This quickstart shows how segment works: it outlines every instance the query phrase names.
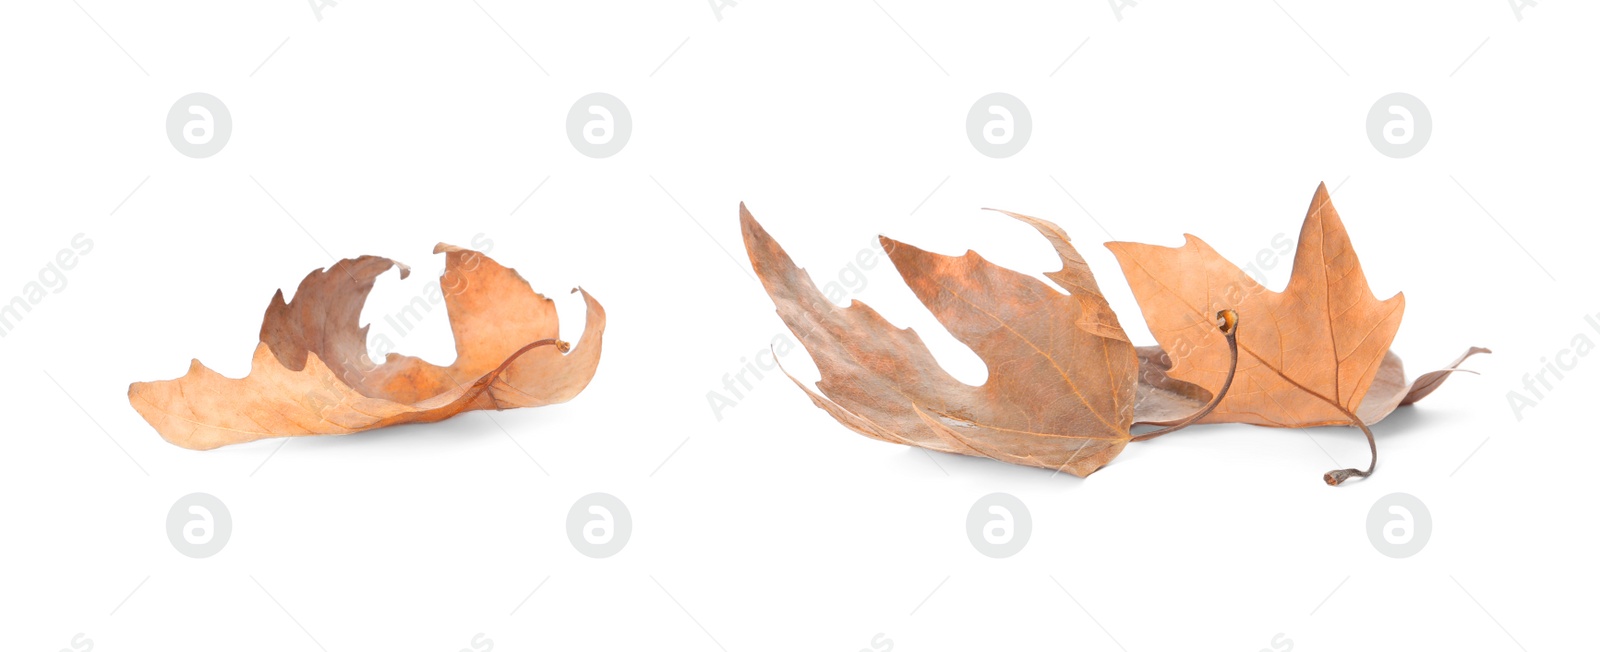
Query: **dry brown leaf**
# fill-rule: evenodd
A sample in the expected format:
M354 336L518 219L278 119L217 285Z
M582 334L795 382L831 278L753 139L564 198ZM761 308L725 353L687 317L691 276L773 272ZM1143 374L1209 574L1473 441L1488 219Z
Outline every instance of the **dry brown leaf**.
M585 330L575 348L559 341L555 302L534 291L521 276L480 253L440 243L434 253L446 253L446 269L440 282L459 357L450 366L437 366L417 358L390 353L382 364L374 364L367 355L367 327L358 325L361 310L377 276L395 266L405 278L410 269L386 258L370 256L343 260L326 269L313 271L302 281L292 301L285 303L280 290L268 306L249 375L242 379L226 378L193 360L187 374L176 380L133 383L129 389L130 404L169 442L191 449L207 449L269 437L351 433L398 424L438 421L466 411L541 406L570 400L590 382L599 361L606 314L600 304L579 288L587 306Z
M1450 366L1406 384L1400 358L1388 350L1401 321L1405 298L1399 294L1381 302L1372 294L1351 243L1324 184L1317 187L1301 231L1291 279L1284 292L1271 292L1194 235L1186 235L1185 245L1175 248L1124 242L1107 243L1121 265L1160 349L1140 352L1153 362L1145 368L1147 382L1181 381L1214 391L1229 371L1227 346L1211 328L1206 314L1220 306L1236 309L1250 324L1237 336L1238 360L1233 386L1203 422L1239 422L1281 427L1373 424L1401 405L1418 400L1435 389L1468 356L1489 351L1475 346Z
M1034 227L1056 248L1064 269L1045 275L1072 294L1062 293L1029 276L993 265L971 251L960 257L938 255L883 237L880 241L909 287L952 335L973 350L990 369L987 382L974 388L945 373L915 331L895 327L859 300L844 308L833 305L741 204L743 234L750 260L785 322L811 354L822 376L816 391L790 376L816 404L844 425L873 439L1087 475L1107 464L1132 438L1140 361L1086 265L1059 226L1025 216L1005 213ZM1166 406L1172 397L1151 393L1145 400Z

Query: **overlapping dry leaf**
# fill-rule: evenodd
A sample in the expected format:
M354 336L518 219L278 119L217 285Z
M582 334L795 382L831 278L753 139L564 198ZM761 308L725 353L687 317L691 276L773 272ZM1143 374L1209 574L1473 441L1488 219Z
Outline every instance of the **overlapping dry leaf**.
M268 306L249 375L241 379L226 378L193 360L187 374L175 380L133 383L129 389L130 404L169 442L191 449L207 449L269 437L352 433L396 424L438 421L465 411L539 406L568 401L588 385L598 365L606 319L602 305L580 289L587 306L585 331L574 348L558 341L558 323L554 302L534 291L520 275L476 251L440 244L434 252L447 254L441 288L459 357L447 367L392 353L380 364L367 356L367 327L358 324L363 305L377 275L397 266L403 279L410 270L386 258L370 256L344 260L308 275L287 304L280 290Z
M864 303L834 306L741 204L741 223L750 260L785 322L811 354L822 376L816 391L795 379L815 404L854 431L885 441L1088 475L1118 455L1130 439L1129 430L1135 421L1140 360L1086 265L1061 229L1043 220L1005 213L1034 227L1055 247L1064 268L1046 276L1072 293L1067 295L1029 276L998 267L973 252L957 257L938 255L886 238L880 241L909 287L954 337L972 349L990 369L986 383L975 387L954 379L939 365L915 331L895 327ZM1192 401L1199 390L1191 387L1189 394L1147 394L1146 402L1173 412L1176 400Z
M1380 301L1372 293L1343 224L1324 185L1316 190L1301 230L1290 281L1283 293L1268 290L1193 234L1178 248L1123 242L1106 244L1118 259L1160 349L1141 353L1159 361L1146 367L1147 382L1157 386L1175 379L1214 391L1229 370L1229 351L1222 338L1210 326L1208 315L1221 307L1234 308L1250 323L1238 334L1239 357L1235 381L1218 406L1201 422L1239 422L1278 427L1298 427L1352 424L1352 415L1369 425L1431 392L1468 356L1489 351L1475 346L1450 366L1406 384L1400 358L1388 350L1400 325L1405 300L1402 294Z

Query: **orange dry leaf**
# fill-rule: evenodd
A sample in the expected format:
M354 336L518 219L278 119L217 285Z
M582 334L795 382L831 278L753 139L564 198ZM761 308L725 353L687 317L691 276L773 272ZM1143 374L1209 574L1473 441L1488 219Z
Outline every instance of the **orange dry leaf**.
M1221 305L1235 309L1251 324L1237 336L1238 356L1236 378L1219 405L1201 422L1238 422L1281 427L1371 424L1432 392L1466 357L1489 350L1473 347L1451 365L1406 384L1400 358L1388 350L1400 324L1405 301L1402 294L1380 301L1372 294L1351 243L1324 184L1315 193L1301 231L1290 283L1282 293L1269 291L1198 238L1187 234L1184 246L1175 248L1124 242L1107 243L1119 261L1153 334L1166 354L1165 364L1150 365L1145 371L1159 384L1162 375L1215 391L1229 372L1229 351L1222 338L1209 329L1206 315Z
M575 349L558 340L558 321L553 301L533 291L521 276L480 253L440 243L433 252L446 252L446 269L441 284L459 358L449 366L438 366L417 358L390 353L382 364L373 364L366 352L367 327L358 325L361 309L376 277L396 265L403 279L410 269L387 258L368 256L343 260L325 270L315 270L302 281L291 302L285 303L280 290L268 306L249 375L241 379L226 378L193 360L187 374L176 380L133 383L128 390L131 404L167 441L190 449L206 449L271 437L350 433L404 423L433 422L472 410L536 407L570 400L590 382L599 361L606 314L598 302L579 288L587 305L586 328Z
M1403 293L1380 302L1372 293L1342 223L1324 185L1318 187L1302 227L1290 282L1282 293L1269 291L1194 235L1186 235L1186 245L1176 248L1125 242L1107 243L1121 264L1152 333L1171 360L1166 375L1214 391L1228 372L1228 351L1222 337L1209 328L1209 313L1223 306L1237 310L1251 324L1238 335L1239 360L1234 384L1222 401L1202 422L1238 422L1284 427L1351 425L1352 414L1367 424L1376 423L1400 405L1410 403L1431 392L1458 363L1406 385L1400 359L1388 349L1399 327L1404 306ZM1473 348L1463 358L1488 350Z
M785 322L811 354L821 374L817 392L790 376L816 404L845 426L873 439L1069 472L1085 477L1115 458L1130 440L1138 400L1165 414L1175 412L1172 401L1183 401L1191 412L1211 397L1195 400L1196 391L1143 393L1137 387L1140 360L1083 260L1059 226L1029 217L1005 213L1034 227L1053 244L1064 269L1045 275L1072 294L1064 294L1029 276L999 267L970 251L960 258L935 254L882 237L880 241L909 287L953 336L972 349L990 368L987 382L974 388L945 373L915 331L897 328L864 303L834 306L741 204L741 223L750 260Z

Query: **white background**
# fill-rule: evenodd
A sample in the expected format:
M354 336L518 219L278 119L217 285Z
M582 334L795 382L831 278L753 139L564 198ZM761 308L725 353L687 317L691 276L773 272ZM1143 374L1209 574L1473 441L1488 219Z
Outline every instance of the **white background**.
M1586 417L1600 382L1600 360L1584 359L1518 421L1505 396L1582 334L1600 340L1582 318L1600 311L1594 288L1597 7L1547 1L1517 14L1504 2L1143 2L1118 14L1105 2L914 3L900 0L742 1L718 18L706 3L341 2L318 18L306 3L149 3L9 2L0 21L1 203L9 231L0 265L0 301L9 301L81 232L95 247L0 343L6 448L0 455L4 561L0 582L0 633L8 650L56 650L89 639L95 650L458 650L486 640L496 649L860 650L889 640L893 649L1259 650L1410 649L1554 650L1585 642L1595 606L1594 435ZM1104 240L1177 244L1190 231L1241 265L1298 225L1319 181L1327 181L1377 296L1406 292L1407 314L1394 345L1414 377L1474 345L1493 347L1434 395L1377 426L1381 457L1375 477L1329 489L1322 472L1367 463L1359 432L1212 426L1137 445L1089 479L875 443L839 426L784 379L769 375L717 419L706 396L784 330L742 251L736 215L741 200L818 280L833 279L879 232L949 255L971 248L1009 268L1043 273L1059 266L1048 246L1025 226L979 208L991 205L1056 220L1075 237L1137 343L1152 341ZM232 377L246 373L267 299L335 258L377 253L412 264L419 274L383 277L365 312L375 331L443 269L436 241L467 245L478 233L494 241L491 255L558 300L569 340L582 330L580 283L607 307L611 322L597 379L571 403L351 436L262 441L199 454L165 443L126 403L128 382L179 377L193 357ZM919 332L958 378L981 383L984 366L945 333L883 262L853 295ZM633 513L634 537L618 556L590 560L567 543L565 513L580 496L599 491L618 496ZM1000 561L977 554L964 532L968 508L988 492L1010 492L1029 506L1034 534L1022 553ZM622 98L633 116L633 137L616 157L589 159L567 142L565 117L576 98L598 90ZM1010 159L980 156L964 133L968 108L991 91L1017 95L1033 114L1032 140ZM234 134L217 156L187 159L166 140L165 115L179 96L210 92L230 108ZM233 537L216 557L180 556L163 531L172 502L193 491L217 495L232 513ZM1369 544L1365 518L1376 500L1395 491L1417 496L1433 514L1432 538L1418 556L1391 560ZM1412 158L1385 158L1367 141L1365 116L1379 96L1415 94L1432 113L1432 140ZM445 364L454 354L442 310L398 342L400 350ZM798 350L784 364L808 380L816 370ZM1267 273L1273 290L1288 282L1288 260Z

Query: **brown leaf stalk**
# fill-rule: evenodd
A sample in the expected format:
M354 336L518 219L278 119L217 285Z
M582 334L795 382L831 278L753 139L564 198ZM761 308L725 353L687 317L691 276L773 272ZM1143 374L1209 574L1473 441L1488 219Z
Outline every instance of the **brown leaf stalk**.
M1214 394L1210 402L1199 410L1180 422L1171 426L1132 437L1131 441L1146 441L1188 427L1203 418L1220 404L1230 387L1235 375L1238 359L1237 333L1239 317L1234 310L1226 309L1217 312L1218 327L1225 337L1230 351L1229 371L1219 390Z

